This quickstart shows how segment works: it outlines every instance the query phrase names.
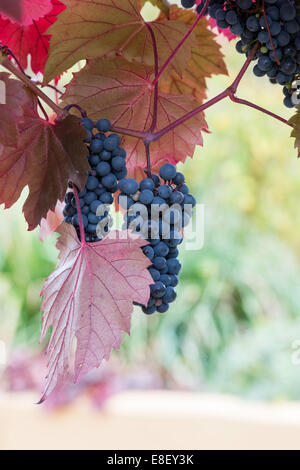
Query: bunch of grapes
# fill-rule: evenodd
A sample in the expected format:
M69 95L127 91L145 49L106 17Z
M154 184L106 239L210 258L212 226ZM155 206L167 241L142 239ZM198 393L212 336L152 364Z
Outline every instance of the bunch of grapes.
M83 191L78 193L85 234L85 240L90 243L99 241L106 236L113 222L109 212L110 205L114 202L113 193L120 191L118 199L121 207L126 210L123 229L129 229L145 239L150 243L142 249L145 255L152 261L152 266L148 268L153 280L151 287L151 295L147 306L141 306L144 313L151 314L157 311L164 314L169 308L169 304L175 301L177 295L175 289L178 283L178 275L181 269L181 265L178 259L179 252L178 247L183 241L183 231L190 221L196 201L190 193L183 174L176 171L176 166L167 163L160 168L160 176L154 174L142 180L140 184L134 179L127 178L126 159L126 151L120 147L121 140L118 135L111 133L111 123L106 119L100 119L96 124L88 118L83 118L82 123L88 133L87 144L88 153L87 157L91 167L86 185ZM74 226L80 239L79 217L72 182L70 188L65 197L64 221Z
M257 62L253 70L254 74L259 77L267 76L271 83L284 86L284 104L290 108L299 103L298 94L293 83L300 78L300 7L295 0L211 0L206 13L215 19L220 30L229 28L231 32L241 38L236 44L236 48L239 53L248 55L255 45L260 45L254 58ZM182 6L186 8L192 8L195 4L195 0L181 0ZM197 12L201 11L205 4L204 0L197 7Z
M150 315L157 311L164 314L169 308L169 304L175 301L177 295L175 289L178 283L178 275L181 269L181 265L178 259L179 252L178 247L183 241L183 230L189 223L197 200L189 193L189 189L185 182L185 178L183 174L176 171L176 167L171 164L164 164L160 170L160 178L157 174L143 179L139 185L136 180L130 178L121 180L118 186L120 190L119 201L121 207L126 210L123 229L129 229L146 239L150 243L142 249L144 253L153 263L149 270L154 282L151 286L151 295L147 306L142 306L143 312Z
M112 223L112 219L109 213L109 207L114 201L113 195L118 189L118 182L127 176L126 161L126 153L124 149L120 147L121 139L119 135L111 133L107 136L106 134L111 130L111 123L106 119L99 119L95 126L91 119L87 118L83 118L82 123L88 133L87 143L88 153L87 157L91 167L86 185L83 191L79 193L79 199L85 233L85 238L87 242L96 242L100 240L107 234ZM80 239L79 219L76 206L76 201L73 191L68 191L65 197L64 221L74 226ZM72 183L70 187L72 190Z

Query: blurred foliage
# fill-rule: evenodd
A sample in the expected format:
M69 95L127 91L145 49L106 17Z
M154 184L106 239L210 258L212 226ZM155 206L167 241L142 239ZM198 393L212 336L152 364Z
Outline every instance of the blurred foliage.
M264 115L226 100L207 111L206 116L212 133L204 135L204 147L197 149L193 160L188 158L184 168L188 184L200 203L205 204L205 241L203 249L196 251L181 250L183 266L177 301L166 315L147 317L138 310L134 313L131 337L125 337L120 352L114 353L114 360L128 367L144 366L159 372L166 386L235 393L252 398L281 399L300 399L300 369L292 363L293 342L300 338L299 314L300 310L300 217L298 207L300 195L300 164L294 151L289 128ZM40 330L39 293L43 280L56 265L55 237L41 245L38 240L38 233L28 233L21 215L21 203L8 211L1 211L0 245L0 287L1 317L10 318L11 310L19 312L19 319L15 342L25 344L37 344ZM287 117L292 114L282 106L282 92L264 79L255 78L250 71L240 85L239 95ZM243 58L234 52L234 43L223 45L231 77L215 77L209 81L209 98L228 86L241 66Z
M55 240L56 236L42 244L38 238L39 235L38 230L31 232L27 232L27 225L22 214L22 206L26 198L26 189L17 204L7 211L1 210L0 241L1 239L0 254L0 261L1 271L0 286L6 283L6 290L0 289L0 306L6 305L7 298L14 298L18 306L18 322L15 342L20 342L30 345L37 344L40 332L40 292L43 281L51 272L55 266L57 254L55 247ZM9 309L5 309L2 314L1 322L10 317L11 313ZM2 331L0 328L0 337Z

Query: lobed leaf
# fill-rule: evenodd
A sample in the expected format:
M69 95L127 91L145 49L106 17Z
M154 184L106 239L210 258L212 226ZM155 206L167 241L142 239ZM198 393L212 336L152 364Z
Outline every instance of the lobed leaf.
M45 33L50 26L57 20L57 16L66 8L59 0L50 0L51 9L48 13L48 0L41 2L41 0L27 0L28 4L31 5L30 10L26 9L26 15L22 20L21 24L14 21L10 18L0 16L0 41L11 49L18 59L25 70L28 64L28 56L30 53L31 59L31 67L34 73L42 72L43 73L48 54L50 36Z
M0 7L0 12L3 16L3 14L7 15L13 19L15 21L21 21L22 17L22 0L14 0L13 2L10 0L1 0Z
M86 156L87 149L83 141L86 137L86 133L76 116L68 116L51 124L41 119L38 114L36 98L24 88L20 81L8 78L8 74L0 73L0 79L6 84L6 104L0 104L0 204L4 203L6 208L11 207L19 198L24 188L28 185L29 193L23 208L24 214L29 226L29 230L34 229L47 214L48 210L54 210L58 199L63 200L67 187L68 180L73 181L78 187L83 188L88 174L89 166Z
M102 58L110 54L122 56L130 61L135 61L147 65L154 65L153 45L151 35L146 23L140 14L140 0L123 0L119 1L113 0L64 0L64 4L69 8L59 16L58 20L47 32L52 35L50 45L49 56L45 70L45 82L48 82L64 71L83 59L89 59ZM162 21L160 18L150 24L157 42L159 66L162 66L177 45L179 40L187 31L188 27L180 21ZM192 34L174 58L173 65L177 73L181 74L191 55L191 48L196 38Z
M71 83L67 86L67 90L63 98L64 105L76 102L87 111L90 118L96 120L103 116L111 120L114 126L143 131L148 130L152 122L153 110L154 86L150 83L153 76L151 67L125 61L124 59L119 58L111 60L107 59L101 61L97 60L88 62L87 66L75 75ZM202 144L202 130L207 130L207 125L202 112L177 127L159 140L151 144L151 161L154 168L162 159L166 159L173 163L185 160L187 155L193 156L195 144ZM163 128L197 107L197 102L190 96L185 95L179 96L159 92L158 97L158 108L156 130ZM142 170L146 165L145 149L142 140L125 136L125 143L127 154L127 167L132 172L138 169Z
M17 23L22 26L28 26L32 24L36 21L50 13L52 9L52 5L51 0L19 0L12 2L9 3L14 3L15 10L18 6L19 12L18 18L9 12L2 9L1 15L6 19L9 19L12 23ZM13 9L13 5L11 5L11 10ZM2 1L1 6L2 8Z
M203 17L198 23L194 31L197 41L197 47L192 47L192 56L186 67L181 77L173 67L167 78L164 78L160 84L160 90L166 93L181 94L188 94L193 96L200 104L205 100L207 87L205 79L210 77L214 74L228 74L221 50L221 46L216 41L216 35L210 30L208 21ZM170 9L170 17L183 22L189 26L193 24L196 18L196 14L190 10L182 10L173 5Z
M64 219L63 212L63 208L64 210L65 203L61 202L62 201L57 201L54 211L50 210L48 212L46 218L43 218L40 223L40 231L39 240L43 242L44 241L55 232Z
M100 366L103 360L109 358L112 349L121 347L122 332L130 333L130 325L134 302L147 304L150 294L150 286L153 280L147 268L151 263L140 248L148 242L127 232L113 232L100 242L92 244L80 243L73 226L63 223L58 230L60 237L57 244L59 252L59 264L56 270L46 281L41 294L44 298L42 308L44 312L42 339L51 325L52 333L48 348L49 362L49 372L46 386L41 402L45 400L53 390L71 375L71 355L75 336L77 341L74 369L75 382L92 369Z

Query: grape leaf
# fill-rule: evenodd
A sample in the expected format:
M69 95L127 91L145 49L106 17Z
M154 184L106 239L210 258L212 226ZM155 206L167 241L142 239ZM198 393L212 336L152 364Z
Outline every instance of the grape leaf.
M181 94L187 94L191 95L201 104L206 97L206 78L210 77L214 74L228 74L221 50L221 46L215 41L215 34L210 31L208 21L203 17L198 23L194 31L198 42L197 47L192 47L192 56L182 76L179 75L173 67L167 78L162 80L160 84L160 90L166 93ZM174 19L179 20L190 26L195 22L196 15L193 11L180 9L173 5L170 9L170 17Z
M51 0L18 0L20 10L21 14L20 14L18 19L8 13L2 15L5 19L9 19L12 23L16 22L20 25L24 26L28 26L48 14L52 9L52 5Z
M64 218L63 214L63 210L65 205L63 202L59 201L58 200L54 211L50 210L48 212L46 218L41 219L40 227L40 231L39 240L43 242L44 241L56 231L59 225L60 225Z
M24 109L30 109L36 107L36 99L33 94L26 89L20 81L13 79L11 79L9 74L5 72L0 72L0 82L5 85L5 100L6 104L0 104L0 141L6 146L12 146L15 144L17 131L16 127L16 123L23 119ZM5 58L7 60L6 55Z
M140 131L148 130L151 125L154 89L151 84L152 68L137 64L128 62L121 58L115 59L96 60L88 62L87 66L74 76L66 91L63 100L65 105L76 102L86 110L91 118L95 120L104 116L111 120L114 126L134 129ZM151 144L151 160L153 167L164 158L173 163L180 161L185 161L187 155L193 156L195 144L202 144L202 138L201 131L208 129L202 112L185 123L177 127L159 140ZM156 130L163 128L197 107L197 103L192 97L185 95L181 96L159 93L158 98L158 116ZM138 168L143 169L145 165L145 149L142 141L135 138L125 136L125 143L127 154L127 168L132 171Z
M297 111L296 113L289 121L294 127L291 133L291 137L295 138L295 148L299 149L298 150L298 156L300 159L300 108L298 105L297 107Z
M24 69L27 67L29 53L31 56L31 67L34 73L43 72L45 63L47 59L49 46L49 35L44 34L52 23L56 22L57 17L66 7L58 0L51 0L52 9L46 14L39 18L40 13L45 13L45 9L41 10L41 0L34 2L27 0L31 5L30 9L23 19L24 24L19 24L4 16L0 16L0 39L2 43L10 48L16 56Z
M70 361L73 343L76 336L77 342L74 370L75 383L90 370L99 366L104 359L108 359L112 349L121 347L122 331L129 333L131 317L133 309L133 302L147 304L150 294L150 286L153 280L147 268L152 262L142 253L141 247L147 244L145 240L127 232L113 232L100 242L91 244L80 243L73 226L63 223L58 230L60 237L57 244L59 252L59 264L56 270L46 281L41 293L44 298L42 309L44 313L42 335L43 340L48 329L53 326L52 333L48 348L49 362L49 372L46 386L41 402L71 373Z
M139 11L139 0L123 0L119 3L114 0L80 0L63 0L68 9L60 15L57 22L47 31L52 35L50 44L49 57L45 70L45 82L49 81L82 59L89 59L102 58L110 54L120 55L130 61L136 61L148 65L154 65L153 45L150 32ZM150 24L157 42L159 66L162 66L177 45L179 39L188 31L188 27L181 22L173 21L163 21L159 19ZM191 55L191 48L195 41L193 33L174 57L173 64L177 73L181 74Z
M6 104L0 105L0 204L4 203L6 208L11 207L18 199L25 186L29 186L29 194L23 209L30 231L37 226L42 218L46 216L49 209L54 210L57 201L64 198L68 180L72 180L80 188L84 187L89 169L89 165L86 156L87 149L83 141L87 134L75 116L69 116L58 121L53 125L43 120L38 116L36 99L23 87L19 81L7 78L7 74L2 73L0 79L5 81L7 91ZM17 99L21 100L19 105Z
M0 12L5 14L12 18L16 21L21 21L22 17L22 0L13 0L15 1L7 0L1 0L0 3Z

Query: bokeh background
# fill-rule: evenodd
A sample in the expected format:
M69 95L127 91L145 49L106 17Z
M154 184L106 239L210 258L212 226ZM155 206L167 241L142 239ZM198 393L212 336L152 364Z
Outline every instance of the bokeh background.
M179 167L186 175L187 182L199 203L205 204L205 244L200 251L187 251L183 248L180 256L183 266L177 300L166 314L147 317L138 310L134 312L130 339L125 335L120 351L113 353L111 362L103 366L102 370L90 375L76 391L72 388L53 400L52 406L61 406L84 394L100 407L111 393L124 389L165 389L236 395L248 400L291 401L300 400L300 361L297 353L300 347L300 165L288 127L256 111L226 100L207 110L206 115L211 133L204 135L204 146L196 149L193 159L188 158L185 165ZM1 209L0 240L0 338L7 346L7 368L2 367L1 389L10 392L32 390L39 394L44 372L43 345L39 345L40 321L40 290L44 280L55 267L57 258L55 236L41 244L38 230L28 233L22 214L22 200L7 212ZM281 89L253 75L250 69L240 85L238 95L289 118L293 112L283 107ZM221 40L230 76L214 77L208 80L208 98L212 97L229 85L245 59L235 52L235 41Z

